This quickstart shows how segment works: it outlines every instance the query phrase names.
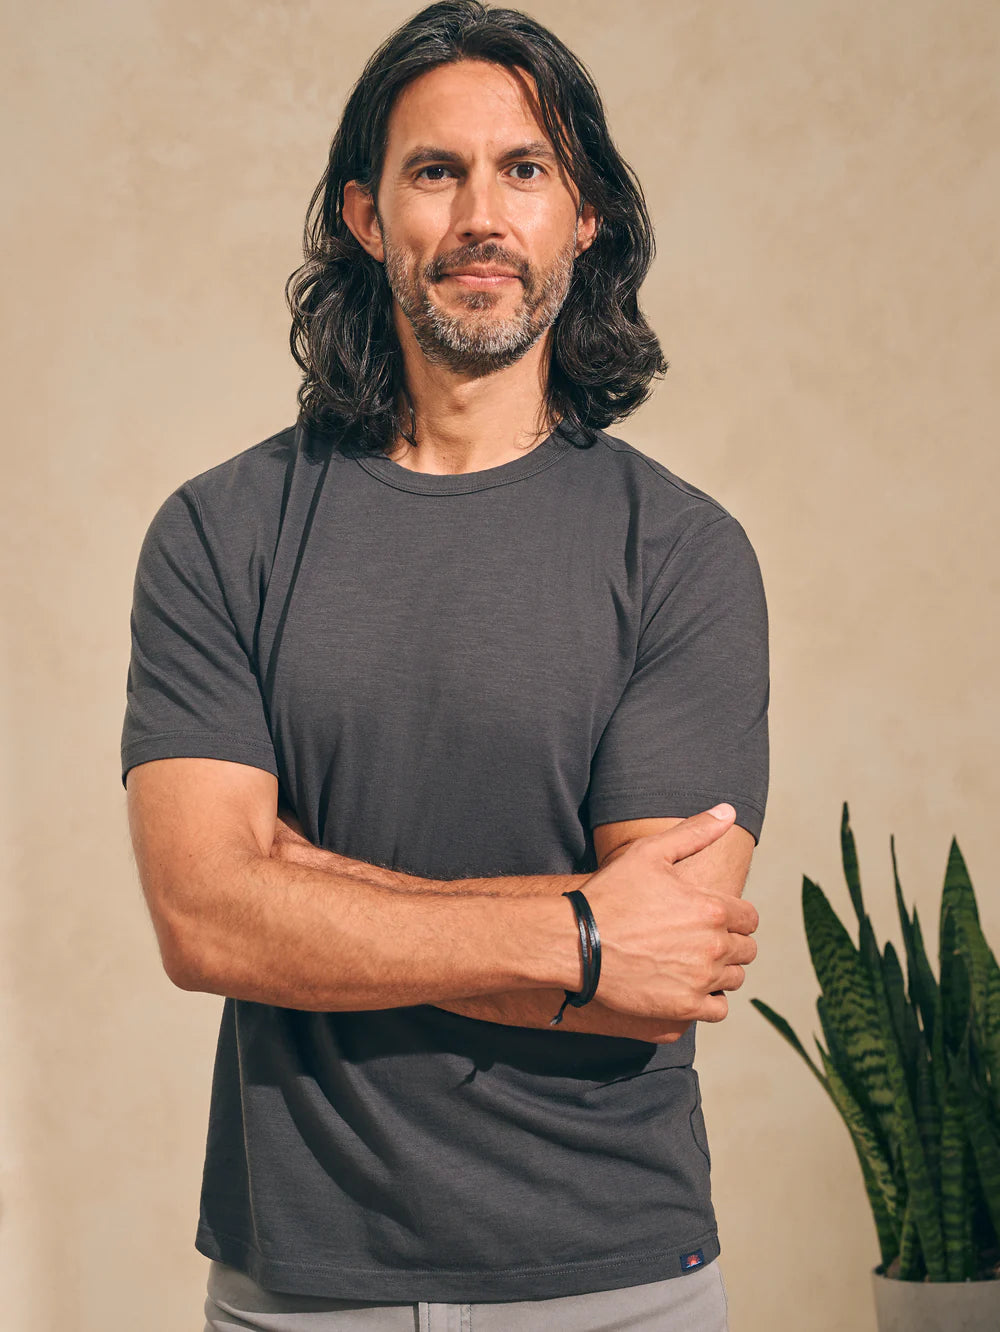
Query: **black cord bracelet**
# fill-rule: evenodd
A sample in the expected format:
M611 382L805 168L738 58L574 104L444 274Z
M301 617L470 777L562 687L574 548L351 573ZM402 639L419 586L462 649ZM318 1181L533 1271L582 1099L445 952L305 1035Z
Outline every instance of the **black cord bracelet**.
M597 989L601 967L601 951L600 938L592 911L582 891L573 890L562 894L570 899L575 911L580 935L583 964L583 978L581 991L574 993L566 989L563 1005L548 1025L553 1026L560 1024L567 1003L577 1007L582 1007L593 999Z

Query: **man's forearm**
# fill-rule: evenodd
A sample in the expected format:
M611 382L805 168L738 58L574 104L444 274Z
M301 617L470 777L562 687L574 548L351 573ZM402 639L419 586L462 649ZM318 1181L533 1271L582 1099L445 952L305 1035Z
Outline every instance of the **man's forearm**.
M433 880L378 866L317 847L297 835L275 843L273 854L320 871L349 876L399 892L414 893L428 892L500 897L553 896L581 886L590 878L590 874L487 877L451 880ZM522 988L501 992L435 1000L435 1006L456 1014L506 1025L546 1029L565 998L562 988ZM660 1043L676 1038L689 1026L686 1022L634 1017L605 1007L597 998L581 1008L567 1005L558 1029L562 1031L607 1035Z
M588 873L573 875L522 875L440 880L427 878L361 861L315 846L299 838L275 843L272 856L311 868L351 877L399 892L502 897L551 896L579 887L592 876Z
M365 1011L434 1003L464 996L557 985L580 986L582 965L571 905L553 898L400 891L333 870L326 871L245 849L221 846L158 884L159 935L169 975L181 988L307 1011Z

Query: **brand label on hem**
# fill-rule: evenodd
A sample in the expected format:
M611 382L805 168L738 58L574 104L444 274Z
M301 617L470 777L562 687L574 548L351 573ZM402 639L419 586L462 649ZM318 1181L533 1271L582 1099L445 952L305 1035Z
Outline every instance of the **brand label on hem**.
M685 1272L696 1269L704 1265L704 1254L702 1248L694 1251L680 1255L680 1262L681 1270Z

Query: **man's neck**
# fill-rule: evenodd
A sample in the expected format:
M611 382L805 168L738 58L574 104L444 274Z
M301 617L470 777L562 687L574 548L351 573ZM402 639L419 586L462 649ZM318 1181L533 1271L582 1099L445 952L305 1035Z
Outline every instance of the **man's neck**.
M409 470L440 475L472 472L498 466L523 456L549 435L555 425L546 417L545 392L550 353L547 335L514 364L482 378L464 377L441 365L430 364L416 346L403 345L407 384L416 417L416 448L400 438L386 455ZM404 404L404 420L409 416Z

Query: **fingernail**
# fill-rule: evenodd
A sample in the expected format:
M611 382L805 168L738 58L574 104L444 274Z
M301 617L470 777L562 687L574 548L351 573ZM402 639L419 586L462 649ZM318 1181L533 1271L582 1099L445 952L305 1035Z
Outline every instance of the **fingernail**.
M724 820L735 815L735 810L733 806L727 803L722 803L707 811L719 820Z

